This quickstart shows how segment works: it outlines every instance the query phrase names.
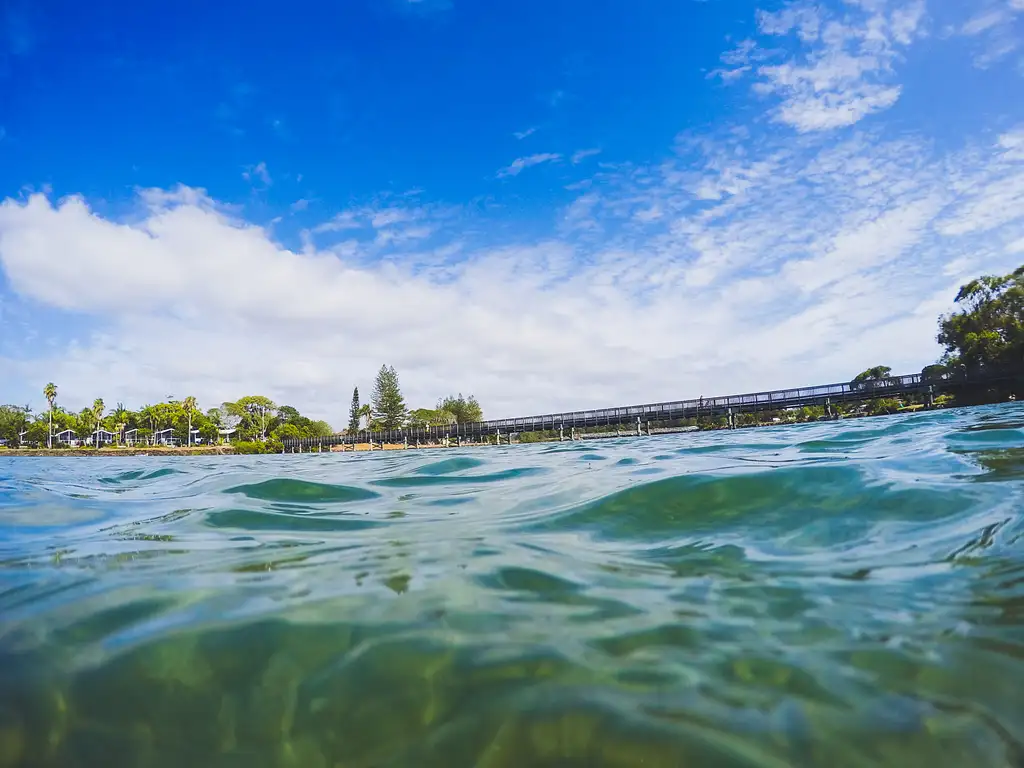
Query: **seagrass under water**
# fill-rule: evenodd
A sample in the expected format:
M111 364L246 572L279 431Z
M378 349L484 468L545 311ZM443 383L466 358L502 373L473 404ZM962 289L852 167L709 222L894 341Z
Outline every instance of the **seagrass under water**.
M601 766L1024 766L1024 406L1007 405L844 422L635 439L441 451L253 457L0 460L0 767L232 766L313 768Z

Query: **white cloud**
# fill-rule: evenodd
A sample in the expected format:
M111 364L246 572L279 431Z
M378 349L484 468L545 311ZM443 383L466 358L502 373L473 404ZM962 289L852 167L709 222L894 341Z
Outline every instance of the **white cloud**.
M584 149L576 151L571 157L572 164L578 164L588 157L596 156L601 153L601 150L597 148L591 148L589 149Z
M976 38L979 42L974 57L974 65L978 68L986 70L1020 48L1020 31L1015 28L1019 12L1024 11L1024 0L983 0L982 7L959 27L959 33L965 37Z
M969 36L974 36L1001 24L1006 20L1006 11L994 8L975 16L963 25L962 34Z
M262 161L254 166L247 167L242 173L242 177L247 181L259 180L265 187L271 186L272 181L265 162Z
M499 170L497 174L497 178L504 178L517 175L527 168L540 164L548 162L555 162L561 159L561 155L553 153L539 153L529 156L518 158L507 166Z
M422 208L380 204L338 214L322 232L358 226L374 237L294 251L198 189L141 190L137 214L124 221L105 218L78 197L55 202L40 194L0 204L0 260L10 286L27 301L96 318L96 333L37 357L3 361L20 380L58 380L69 403L103 397L138 404L173 392L197 394L207 404L260 391L341 425L351 385L367 386L381 362L396 365L411 404L429 404L452 389L477 393L492 417L840 380L873 363L911 371L935 358L935 315L950 305L957 283L976 274L1010 268L1024 238L1024 208L1013 195L1020 178L1019 131L1008 131L991 144L944 156L926 144L856 133L839 144L809 139L761 146L734 132L681 144L678 155L654 166L599 170L594 183L560 214L564 234L558 238L465 246L459 238L395 259L371 259L379 239L414 249L437 235L438 217Z
M535 133L539 129L536 127L531 127L521 131L513 132L513 136L518 140L522 140Z
M795 50L767 49L748 40L722 57L725 68L715 72L725 80L735 80L750 72L756 75L754 88L757 93L778 98L779 102L773 113L774 119L803 133L832 130L853 125L868 116L887 110L895 104L901 95L901 87L895 80L894 66L902 49L920 35L924 14L924 0L912 0L895 4L882 1L873 3L851 3L844 16L839 17L828 14L819 6L805 2L792 3L776 13L758 12L758 25L761 33L772 38L796 36L797 44Z
M331 219L316 226L313 231L317 233L337 232L363 228L364 223L357 219L357 214L353 211L343 211L335 216Z
M309 206L310 201L306 199L299 199L290 205L290 210L293 212L299 212L307 210Z

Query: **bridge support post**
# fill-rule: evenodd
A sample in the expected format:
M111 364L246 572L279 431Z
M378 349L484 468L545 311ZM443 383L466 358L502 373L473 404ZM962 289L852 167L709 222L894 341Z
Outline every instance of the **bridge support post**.
M928 390L928 407L933 409L935 400L934 395L934 389L933 385L929 385Z
M559 428L559 441L563 441L564 439L564 427L560 423Z
M496 430L496 445L500 446L501 444L501 435L500 428Z
M730 406L727 410L727 423L729 429L734 429L735 427L733 410Z
M826 398L825 405L826 415L830 418L832 418L833 414L830 398Z
M642 426L641 419L638 415L636 422L636 432L637 436L642 436Z

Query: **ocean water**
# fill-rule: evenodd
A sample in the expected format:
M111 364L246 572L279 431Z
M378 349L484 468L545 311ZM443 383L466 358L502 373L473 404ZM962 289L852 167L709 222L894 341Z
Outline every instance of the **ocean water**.
M602 766L851 766L1023 766L1024 743L1024 405L1007 405L818 424L632 439L447 450L250 457L79 459L0 458L0 767L239 766L312 768Z

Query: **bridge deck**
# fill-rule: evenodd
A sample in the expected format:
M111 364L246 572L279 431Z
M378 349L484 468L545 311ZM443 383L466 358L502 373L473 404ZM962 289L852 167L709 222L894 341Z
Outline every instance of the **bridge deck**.
M842 383L705 398L692 399L612 408L586 410L452 425L448 427L403 428L372 433L376 441L429 440L447 436L477 437L499 433L529 432L628 424L671 421L706 415L717 416L730 412L735 414L754 411L761 411L890 397L926 391L938 382L923 380L921 374L910 374L876 382ZM285 441L285 448L325 446L368 441L366 430L356 435L335 435L325 438Z

